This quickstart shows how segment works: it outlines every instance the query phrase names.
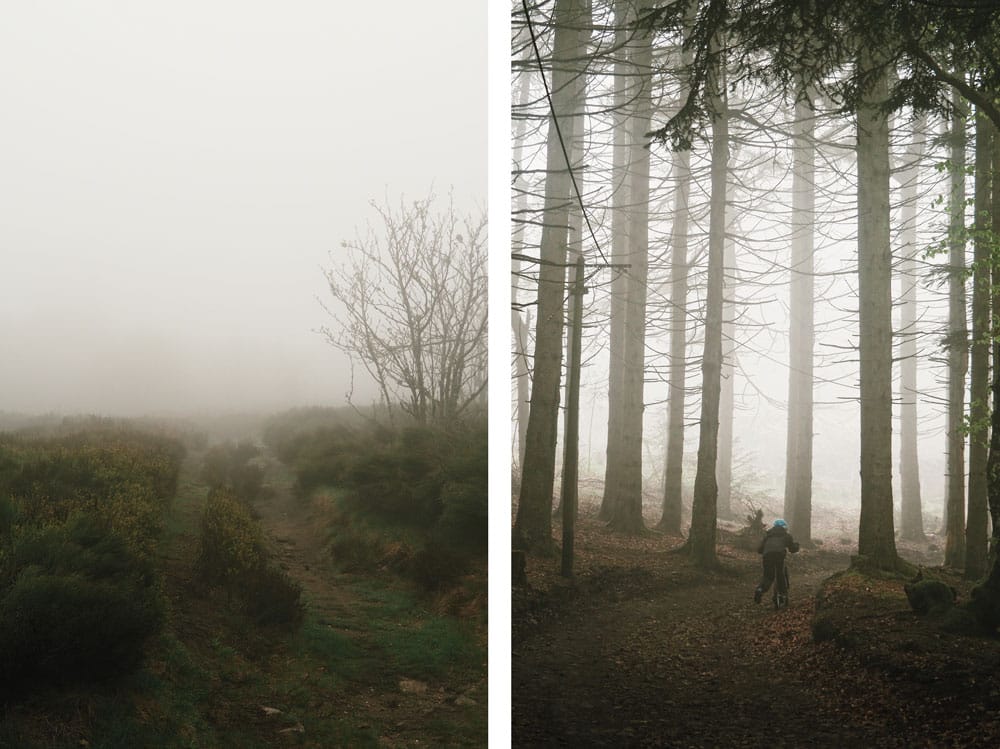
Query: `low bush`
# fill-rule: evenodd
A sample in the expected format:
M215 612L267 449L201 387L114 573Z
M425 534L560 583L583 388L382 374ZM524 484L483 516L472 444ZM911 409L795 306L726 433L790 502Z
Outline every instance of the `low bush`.
M209 492L202 519L199 550L196 568L201 579L208 584L232 588L248 570L266 564L266 556L261 529L248 510L230 489L216 488Z
M24 529L15 535L12 547L2 559L2 586L0 590L0 670L4 675L0 688L10 693L36 681L64 680L69 681L97 678L130 670L139 662L146 640L161 628L164 613L158 582L150 562L136 554L122 538L94 518L74 516L66 525Z
M295 627L301 624L305 609L302 600L302 588L281 569L266 564L247 570L240 580L240 595L245 611L259 626L270 626Z
M174 494L184 448L172 438L107 426L93 431L54 437L0 435L0 493L12 503L21 525L36 526L65 523L73 514L89 514L105 523L138 552L149 554L159 531L164 510Z
M287 449L294 450L290 464L294 467L297 480L297 488L300 494L307 494L318 487L343 485L348 474L352 469L358 455L364 453L366 440L364 434L345 427L330 427L317 430L316 432L297 436Z
M251 442L245 441L236 443L225 443L208 449L203 459L201 474L202 480L211 488L229 487L245 501L254 501L260 494L263 486L264 470L259 464L252 461L260 455L260 449Z
M465 556L451 545L429 543L426 547L415 553L406 566L405 571L406 575L426 591L435 591L451 587L465 573L467 566Z
M295 418L289 415L273 423L264 439L295 472L299 489L305 494L325 485L343 489L331 542L333 557L345 571L370 570L384 566L385 549L394 541L405 538L413 553L394 567L429 590L441 588L466 573L472 559L486 556L488 528L488 432L485 418L445 426L409 425L395 428L347 421L316 423L316 414L305 414L297 431Z
M210 491L203 514L196 569L201 580L211 586L219 587L238 598L245 613L258 624L296 626L301 622L303 610L300 586L283 572L272 567L260 527L247 508L229 488L218 488Z

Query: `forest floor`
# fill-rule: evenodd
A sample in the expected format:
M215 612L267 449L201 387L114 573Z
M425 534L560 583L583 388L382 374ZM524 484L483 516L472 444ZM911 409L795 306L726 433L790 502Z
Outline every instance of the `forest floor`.
M558 559L528 556L528 586L515 589L512 600L512 734L515 747L587 746L632 747L908 747L997 746L1000 742L1000 641L952 634L909 610L900 580L875 580L852 574L829 578L850 565L848 547L806 549L790 558L790 607L775 611L768 596L756 606L752 594L761 574L759 556L733 533L722 533L718 551L722 568L711 573L695 569L684 555L671 552L682 539L656 534L631 539L612 533L592 517L583 517L577 531L576 579L568 581L558 576ZM834 616L836 635L817 643L812 635L818 592L824 615ZM900 550L912 562L927 565L936 563L936 548L914 545ZM956 587L960 599L968 594L968 585L936 568L932 573Z

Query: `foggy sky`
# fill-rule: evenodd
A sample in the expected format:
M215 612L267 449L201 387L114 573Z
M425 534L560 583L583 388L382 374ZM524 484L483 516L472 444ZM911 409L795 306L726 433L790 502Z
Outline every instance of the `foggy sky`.
M370 216L368 199L453 192L462 210L486 204L486 3L446 0L432 3L210 2L134 3L112 2L7 3L0 24L0 360L0 411L132 414L343 404L349 381L343 360L314 330L329 322L317 299L327 297L321 268Z

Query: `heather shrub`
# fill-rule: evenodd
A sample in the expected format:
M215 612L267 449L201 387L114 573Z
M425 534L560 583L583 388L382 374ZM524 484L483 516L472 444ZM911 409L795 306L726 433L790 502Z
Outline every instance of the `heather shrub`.
M301 623L304 613L304 605L301 598L302 588L282 570L266 564L246 571L240 581L240 595L245 611L258 625L294 627Z
M451 587L466 571L468 566L464 555L452 545L438 543L430 543L414 554L405 567L405 574L425 590L434 591Z
M201 474L202 480L211 488L228 487L234 490L237 495L246 501L252 501L260 495L263 485L264 471L262 467L253 461L260 453L260 449L251 442L243 441L238 443L226 443L210 448L206 453L203 459Z
M210 491L203 515L196 569L202 581L211 586L222 588L229 596L237 598L244 612L258 624L294 626L301 622L303 611L300 586L283 572L271 566L261 529L247 507L236 496L230 488L218 488Z
M488 524L488 433L485 417L443 426L409 424L397 427L349 422L317 424L305 418L297 431L294 413L275 421L264 439L295 472L300 490L305 494L321 486L337 487L336 511L331 522L330 550L341 569L355 571L389 568L401 572L429 590L445 586L467 572L486 553ZM398 541L413 551L403 559L386 564L386 550Z
M184 451L180 443L169 438L129 431L104 429L96 431L48 438L0 435L0 493L12 503L22 524L41 526L65 523L71 515L87 514L97 518L140 553L150 553L161 524L162 516L176 488L177 476Z
M104 677L132 669L140 660L146 640L163 626L163 606L156 576L149 560L137 555L122 538L93 517L75 516L62 526L28 527L15 532L10 551L0 558L0 671L6 675L0 690L14 691L33 682L59 680L73 681Z
M210 490L206 503L201 526L200 541L196 567L201 579L207 583L233 588L248 570L266 563L266 556L261 529L246 507L231 490L224 488Z

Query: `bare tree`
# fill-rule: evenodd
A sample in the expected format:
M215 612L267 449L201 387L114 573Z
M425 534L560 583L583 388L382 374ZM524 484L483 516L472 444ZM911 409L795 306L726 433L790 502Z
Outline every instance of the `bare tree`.
M455 419L486 392L487 316L486 215L460 217L450 199L444 210L436 210L433 195L407 205L401 198L398 206L370 203L378 215L379 226L368 225L365 233L341 244L345 255L331 257L333 266L324 271L336 306L328 309L337 326L321 329L329 342L350 356L352 370L358 362L378 385L381 401L392 415L397 408L421 423L444 423Z

